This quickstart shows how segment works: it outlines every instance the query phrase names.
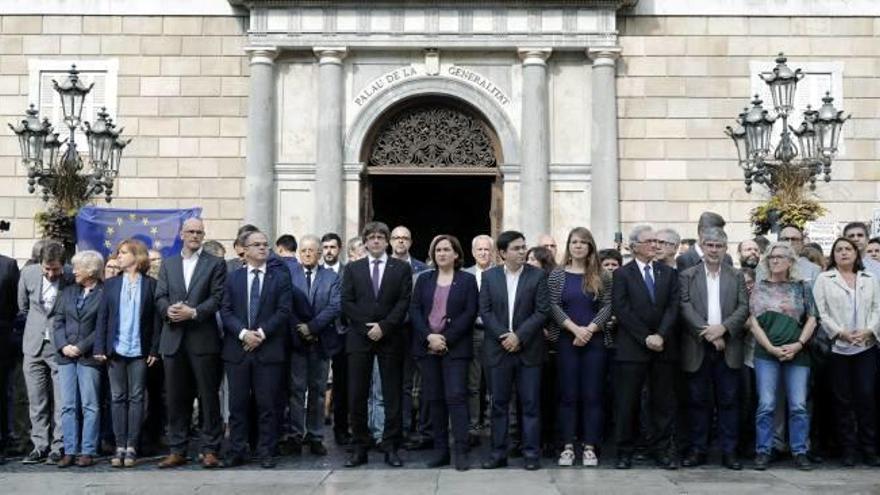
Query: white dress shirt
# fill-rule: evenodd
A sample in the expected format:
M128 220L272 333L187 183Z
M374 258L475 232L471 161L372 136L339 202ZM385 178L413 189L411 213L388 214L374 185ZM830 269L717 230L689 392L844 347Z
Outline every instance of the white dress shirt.
M482 274L483 274L485 270L481 269L479 265L474 265L475 273L474 273L479 291L481 287L482 278Z
M58 294L59 280L53 282L48 280L44 275L41 281L41 301L47 314L51 312ZM44 330L44 340L50 340L50 335L52 331L52 326L51 319L47 319L46 327Z
M182 263L182 267L185 285L185 289L189 291L191 280L197 263L202 252L202 247L188 257L181 251Z
M264 263L261 265L256 267L246 264L245 267L247 270L247 282L246 287L247 291L248 311L248 317L250 314L250 302L251 290L253 282L253 278L258 274L253 273L254 269L259 270L259 277L258 285L260 289L260 293L262 295L265 278L267 265ZM243 340L245 333L248 329L242 329L239 334L239 339ZM257 331L264 340L266 335L260 327Z
M713 273L709 271L708 267L704 263L707 291L707 323L710 325L717 325L722 323L722 314L720 296L720 279L721 269L720 265L717 272Z
M650 266L649 271L654 282L656 288L656 278L653 267L653 264L649 263L647 264L642 262L636 258L635 259L640 273L644 281L645 277L645 266Z
M510 332L513 332L513 324L515 299L519 280L524 268L521 266L517 272L511 272L504 264L504 272L506 280L507 295L508 301L508 328Z

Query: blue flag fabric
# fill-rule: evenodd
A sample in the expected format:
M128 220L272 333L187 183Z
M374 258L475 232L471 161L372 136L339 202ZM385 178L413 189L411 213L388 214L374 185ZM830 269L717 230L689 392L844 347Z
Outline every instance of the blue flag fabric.
M188 219L201 216L201 208L179 209L116 209L87 206L80 209L76 218L77 250L96 250L106 257L117 247L120 242L128 238L133 238L143 241L149 249L158 249L164 258L180 252L183 245L179 235L183 222Z

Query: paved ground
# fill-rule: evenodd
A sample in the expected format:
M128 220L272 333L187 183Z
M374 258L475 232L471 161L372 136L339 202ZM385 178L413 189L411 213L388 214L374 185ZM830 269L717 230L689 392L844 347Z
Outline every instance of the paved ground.
M381 494L405 495L438 494L529 495L603 493L639 494L688 493L734 494L880 493L880 469L839 469L831 462L807 473L794 470L786 461L776 464L767 472L757 472L750 469L734 472L715 467L708 467L670 472L659 470L648 464L638 465L631 471L616 471L609 465L610 459L597 469L557 468L546 458L542 471L524 472L521 460L512 460L510 468L491 472L476 468L462 474L451 469L424 469L425 452L404 452L406 467L402 469L386 468L379 453L371 452L369 465L351 471L341 467L345 454L339 449L333 449L328 457L318 458L307 455L298 458L284 457L275 470L263 470L253 464L230 470L207 471L192 465L169 472L155 469L156 458L144 459L137 467L127 470L113 470L106 461L88 470L72 467L63 471L53 466L24 466L14 460L0 468L0 494L9 495L30 494L170 494L189 493L217 495L240 493L258 495L287 494ZM479 451L471 459L475 468L481 459Z

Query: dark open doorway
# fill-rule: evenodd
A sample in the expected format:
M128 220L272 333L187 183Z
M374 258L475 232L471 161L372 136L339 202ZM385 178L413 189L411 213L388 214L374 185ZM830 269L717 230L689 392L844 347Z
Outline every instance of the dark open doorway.
M369 175L370 214L366 220L376 220L384 222L392 229L398 225L404 225L411 230L413 237L412 256L426 261L430 243L434 236L440 234L451 234L458 238L465 253L465 267L474 263L469 243L478 234L492 234L493 192L497 176L477 175Z

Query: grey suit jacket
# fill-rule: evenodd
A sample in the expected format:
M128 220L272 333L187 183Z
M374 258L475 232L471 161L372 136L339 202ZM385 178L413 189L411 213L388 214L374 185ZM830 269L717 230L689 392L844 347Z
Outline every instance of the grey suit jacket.
M681 315L684 327L681 340L681 361L682 369L687 372L694 372L698 370L704 359L706 341L698 335L707 324L708 311L707 290L705 266L701 263L686 270L679 275ZM743 276L728 264L722 262L720 278L720 299L722 323L727 330L723 337L725 344L724 354L726 363L730 368L739 369L743 365L744 335L744 324L749 314L748 299Z
M65 287L74 281L71 274L67 272L63 273L59 281L57 294L53 307L47 311L42 302L42 285L43 279L42 266L38 264L33 264L24 268L21 272L18 288L18 304L21 312L27 316L23 336L22 349L24 354L32 356L38 356L42 349L46 330L48 329L50 344L53 339L51 318L61 298L61 294Z

